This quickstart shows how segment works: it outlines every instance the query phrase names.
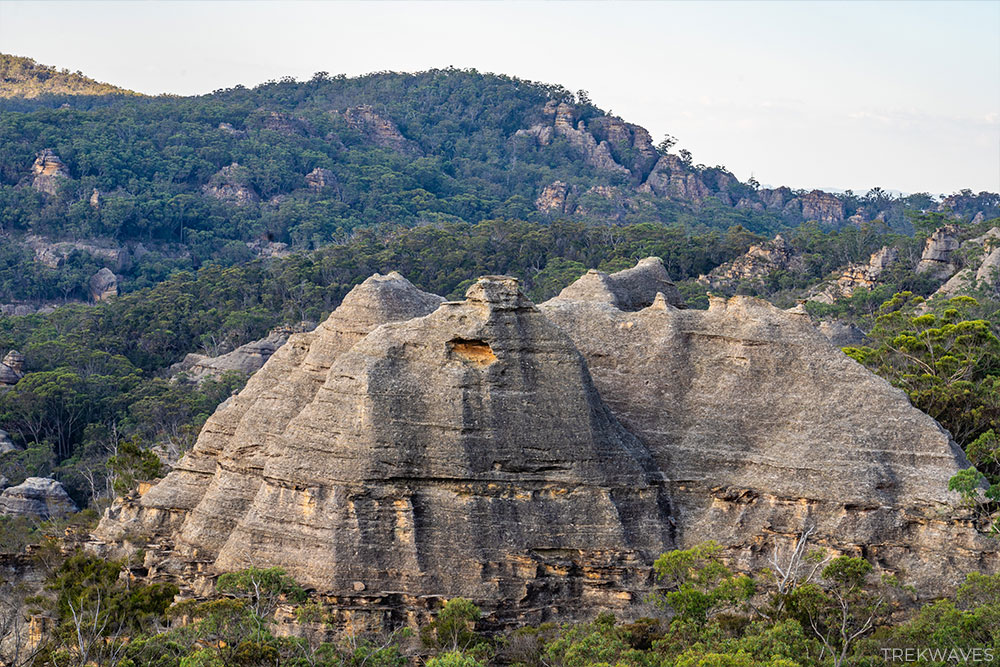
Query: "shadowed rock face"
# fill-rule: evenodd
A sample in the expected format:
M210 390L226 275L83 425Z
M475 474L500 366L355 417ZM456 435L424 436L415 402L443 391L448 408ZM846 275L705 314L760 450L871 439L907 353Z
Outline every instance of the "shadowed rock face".
M206 575L247 566L278 566L336 602L342 610L363 608L412 619L434 595L471 597L501 620L585 616L599 609L627 608L649 590L651 562L661 551L714 538L724 544L739 566L761 566L777 545L812 527L815 541L838 552L865 555L930 596L954 587L966 571L997 569L997 548L957 514L957 497L946 491L949 478L968 463L945 431L895 389L833 348L806 318L748 297L712 301L709 311L678 310L661 262L648 260L617 274L589 273L546 304L532 306L509 277L483 277L456 303L418 291L397 274L374 276L352 291L331 317L313 332L294 335L206 425L195 447L167 477L140 499L117 504L95 533L105 552L145 534L150 577Z
M640 261L635 267L617 272L610 275L596 270L590 270L582 277L564 289L552 302L592 301L610 304L623 311L633 311L650 306L661 292L672 306L684 307L683 299L675 285L670 280L662 261L658 258L649 257Z
M43 520L77 511L77 507L69 496L60 482L47 478L29 477L22 484L4 489L0 496L0 515L25 516L37 518Z

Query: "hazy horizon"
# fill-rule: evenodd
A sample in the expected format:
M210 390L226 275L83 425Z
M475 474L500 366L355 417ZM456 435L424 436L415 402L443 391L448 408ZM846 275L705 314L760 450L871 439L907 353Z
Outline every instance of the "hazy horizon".
M587 90L595 104L649 130L657 142L668 132L702 164L726 166L740 178L799 188L825 188L863 192L877 185L886 190L947 194L962 189L1000 191L1000 2L707 3L653 2L505 2L452 3L260 2L0 2L0 50L145 93L201 94L240 84L250 87L288 75L304 81L318 71L354 76L385 70L409 72L456 66Z

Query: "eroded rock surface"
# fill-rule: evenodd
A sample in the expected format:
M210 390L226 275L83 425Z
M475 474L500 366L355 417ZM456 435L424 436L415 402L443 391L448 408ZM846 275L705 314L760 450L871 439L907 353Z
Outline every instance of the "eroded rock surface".
M344 120L353 128L361 133L365 138L379 146L399 152L415 154L420 152L418 146L413 142L405 138L394 123L390 120L377 113L373 107L368 105L347 108L343 113Z
M760 283L776 271L794 271L802 269L802 260L791 246L781 235L777 235L772 241L758 245L751 245L745 254L728 263L718 266L707 275L698 277L698 282L715 287L731 287L743 281Z
M0 385L15 385L24 375L24 355L16 350L10 350L0 362Z
M202 189L205 194L218 200L239 206L243 206L255 203L261 199L249 183L249 173L247 169L234 162L218 171Z
M959 241L960 229L954 225L947 225L935 230L927 240L920 260L916 268L917 273L928 273L934 277L945 278L953 274L956 268L952 261L954 252L959 248Z
M261 368L267 361L288 339L290 335L311 330L316 323L303 323L294 329L288 328L280 328L271 332L264 338L243 345L230 352L215 356L190 353L180 362L170 367L170 374L186 373L190 380L198 382L208 379L217 379L228 372L236 372L249 376Z
M21 484L4 489L0 496L0 514L32 517L44 520L53 517L61 516L77 511L77 507L69 496L60 482L47 478L29 477Z
M362 614L412 623L436 596L472 598L500 622L591 616L596 609L627 609L649 589L652 559L661 551L713 539L723 544L739 567L761 567L776 548L812 528L814 542L841 554L864 555L929 596L953 589L968 571L995 571L999 566L996 542L979 533L947 483L968 462L946 432L895 389L835 349L805 315L782 311L753 298L712 299L709 311L684 311L660 261L650 258L618 274L589 273L544 305L532 306L508 276L482 277L459 302L446 302L416 289L397 274L374 276L356 288L319 329L290 337L240 392L212 415L193 449L169 475L140 498L117 502L101 522L93 549L108 554L144 547L149 578L172 577L207 591L213 574L250 565L283 567L339 609L338 622L352 623Z
M672 482L679 542L689 546L711 538L730 548L738 562L760 566L773 542L791 538L808 525L814 526L820 542L838 551L870 556L891 570L905 571L907 580L927 595L955 586L968 571L1000 567L995 543L978 533L969 522L953 519L958 499L946 490L950 477L968 464L960 450L934 420L911 406L905 395L833 348L805 316L782 311L751 297L713 298L709 311L680 311L662 301L636 313L622 312L601 299L570 301L561 297L539 306L545 315L570 334L585 357L599 391L623 424L647 445Z
M101 269L90 278L89 283L89 292L91 300L95 302L106 301L119 295L118 279L116 275L109 269L105 267Z
M57 194L60 184L70 178L69 170L56 153L50 149L43 149L37 156L32 168L32 187L36 190L51 195Z

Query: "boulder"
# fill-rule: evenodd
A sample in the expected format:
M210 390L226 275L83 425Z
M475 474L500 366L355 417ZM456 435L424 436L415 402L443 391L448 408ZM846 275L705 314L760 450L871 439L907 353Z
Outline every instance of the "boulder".
M11 516L24 516L37 518L43 520L64 515L78 511L78 509L60 482L47 478L29 477L22 484L4 489L0 496L0 514Z
M119 295L118 279L116 275L109 269L105 267L101 269L90 278L89 283L89 292L91 300L95 302L106 301Z
M245 344L230 352L213 357L192 353L187 355L182 361L170 367L170 374L186 373L189 379L196 382L201 382L207 379L217 379L227 372L236 372L249 376L259 370L267 361L288 339L292 334L311 330L316 324L312 325L277 329L269 333L265 338Z
M0 385L15 385L24 375L24 356L18 350L10 350L5 356L0 364Z

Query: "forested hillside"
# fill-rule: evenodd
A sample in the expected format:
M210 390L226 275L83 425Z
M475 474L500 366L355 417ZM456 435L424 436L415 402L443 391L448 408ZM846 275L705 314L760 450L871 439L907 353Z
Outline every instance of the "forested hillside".
M79 71L60 70L40 64L29 58L0 54L0 98L18 98L33 99L44 96L65 95L134 95L137 93L106 83L102 83L85 76Z

